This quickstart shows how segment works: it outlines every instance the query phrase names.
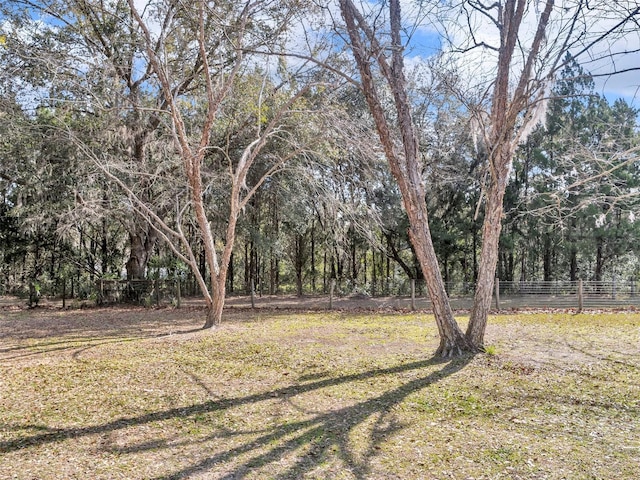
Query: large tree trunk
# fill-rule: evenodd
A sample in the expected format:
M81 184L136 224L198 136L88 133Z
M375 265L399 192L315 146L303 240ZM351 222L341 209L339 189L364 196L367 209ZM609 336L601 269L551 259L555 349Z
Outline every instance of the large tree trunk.
M445 289L430 234L425 196L425 188L422 176L423 165L420 158L418 141L411 114L411 104L407 94L402 49L400 0L390 0L389 8L391 48L381 45L366 20L350 0L340 0L340 7L351 42L352 51L360 72L363 92L373 118L383 148L392 173L401 191L403 204L408 216L410 225L409 235L425 278L440 336L440 344L435 354L446 357L473 350L454 318ZM397 131L392 130L379 97L372 69L374 60L387 82L393 96L397 119ZM381 52L391 50L390 59ZM368 45L363 44L363 37L367 39ZM401 149L397 146L401 138ZM373 56L372 51L378 52Z
M428 223L426 218L419 224L415 219L411 222L410 237L423 272L440 337L440 343L435 356L448 357L461 354L466 351L474 351L473 347L466 339L459 327L453 315L440 271L432 241Z
M211 301L207 303L207 311L206 320L203 329L213 329L221 324L225 300L225 282L226 278L222 278L222 274L211 288Z
M509 146L505 145L501 154L493 160L494 170L494 175L487 194L482 234L482 244L474 301L466 334L467 339L475 348L483 349L487 320L493 294L494 283L499 252L499 243L502 224L503 202L511 161L511 152Z
M152 229L139 226L129 233L130 249L129 258L126 264L127 280L137 280L146 278L146 269L157 240L157 233Z
M132 280L145 280L147 266L158 238L156 231L147 225L135 225L129 233L130 250L129 254L129 258L126 264L127 279L129 282L124 295L126 301L134 303L139 302L146 289L145 287L131 283Z
M519 138L517 125L520 113L532 107L532 94L530 90L533 70L542 44L546 36L546 29L555 0L546 0L544 9L540 15L537 28L521 72L515 83L510 76L512 68L512 59L518 50L520 28L528 4L527 0L510 0L501 4L499 21L500 37L500 45L489 120L489 129L485 138L485 148L489 155L490 182L487 194L480 263L473 306L466 335L468 340L478 349L483 347L486 324L492 296L497 263L504 195L508 177ZM524 124L535 121L536 116L533 111L529 111ZM545 90L537 91L537 100L541 99Z

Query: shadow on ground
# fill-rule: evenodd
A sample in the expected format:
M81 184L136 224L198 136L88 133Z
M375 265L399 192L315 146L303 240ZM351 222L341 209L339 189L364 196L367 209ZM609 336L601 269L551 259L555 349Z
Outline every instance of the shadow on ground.
M204 320L204 311L200 308L190 308L181 310L163 309L147 309L139 307L114 307L87 309L74 311L43 308L18 311L6 311L0 313L0 338L4 339L0 347L0 362L32 358L40 355L71 352L75 357L90 348L111 343L119 343L164 336L192 333L200 330Z
M299 478L319 467L330 457L337 457L356 479L370 479L372 461L384 440L404 427L394 417L392 410L408 396L432 385L464 368L474 358L470 356L445 362L435 358L352 374L299 383L291 386L238 397L206 401L186 407L163 410L138 416L120 418L100 425L75 428L49 429L40 425L16 425L12 429L30 433L17 439L0 442L0 453L6 454L48 444L54 444L93 435L103 435L134 427L228 410L240 406L253 405L278 398L288 401L301 394L316 392L323 388L371 379L383 382L385 376L411 372L415 378L400 385L345 407L313 414L302 420L280 423L271 427L262 426L250 432L233 431L213 425L213 432L207 436L194 439L185 438L181 443L168 445L164 442L147 439L122 446L106 445L100 447L112 453L125 455L166 448L180 448L210 442L217 446L217 451L208 456L200 458L171 472L158 474L154 480L182 479L204 474L214 468L217 472L215 477L229 480L242 478L255 471L273 471L268 478L281 479ZM372 422L373 426L363 441L364 448L354 449L352 433L365 422ZM235 437L249 434L251 438L239 442ZM284 467L280 462L285 457L294 459ZM224 448L225 441L233 446Z

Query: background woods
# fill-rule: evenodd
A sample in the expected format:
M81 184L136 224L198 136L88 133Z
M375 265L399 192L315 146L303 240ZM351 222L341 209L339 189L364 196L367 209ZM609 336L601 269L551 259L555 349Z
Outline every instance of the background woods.
M277 1L194 3L74 0L70 2L3 2L0 20L0 286L2 292L30 296L37 294L93 295L88 286L98 279L180 278L189 292L203 296L209 308L207 327L220 322L225 295L255 290L263 294L328 292L333 278L340 292L370 294L407 292L412 278L430 297L441 326L442 353L481 347L494 281L637 279L640 274L637 247L639 177L637 111L631 97L604 91L599 82L604 75L615 75L638 44L637 7L626 4L505 1L486 6L479 2L370 3ZM463 336L451 315L447 296L454 283L476 291L472 328Z

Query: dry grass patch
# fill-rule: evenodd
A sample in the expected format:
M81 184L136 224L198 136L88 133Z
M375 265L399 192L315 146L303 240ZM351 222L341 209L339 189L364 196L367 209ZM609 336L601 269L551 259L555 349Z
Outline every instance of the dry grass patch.
M429 358L438 344L432 320L424 315L232 312L222 327L212 332L197 331L204 318L199 310L102 309L77 312L38 311L0 312L0 478L251 479L343 478L348 479L508 478L637 479L640 449L640 314L569 315L559 314L504 315L491 318L487 341L494 353L444 362Z

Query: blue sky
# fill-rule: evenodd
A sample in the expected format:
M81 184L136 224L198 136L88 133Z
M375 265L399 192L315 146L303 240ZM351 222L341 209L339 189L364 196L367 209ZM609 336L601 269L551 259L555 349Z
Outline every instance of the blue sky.
M620 97L632 106L640 109L640 71L627 71L616 75L597 76L615 71L622 71L640 67L640 29L631 29L625 34L582 55L579 60L584 69L594 75L595 91L612 102ZM415 30L407 50L409 59L425 58L438 52L442 44L442 37L433 27L425 26ZM466 55L466 60L461 63L466 66L476 63L475 69L469 71L470 83L485 75L495 64L495 56L486 49L483 53L478 49ZM497 30L484 19L477 17L474 32L477 39L493 45L498 44ZM591 24L585 24L593 33L594 38L620 19L612 14L609 18L595 18ZM457 44L464 44L468 39L468 27L464 25L456 25L457 29L452 27L449 31ZM538 12L533 11L523 24L524 37L531 35L535 28ZM558 1L558 10L564 2ZM561 19L566 23L567 19Z

